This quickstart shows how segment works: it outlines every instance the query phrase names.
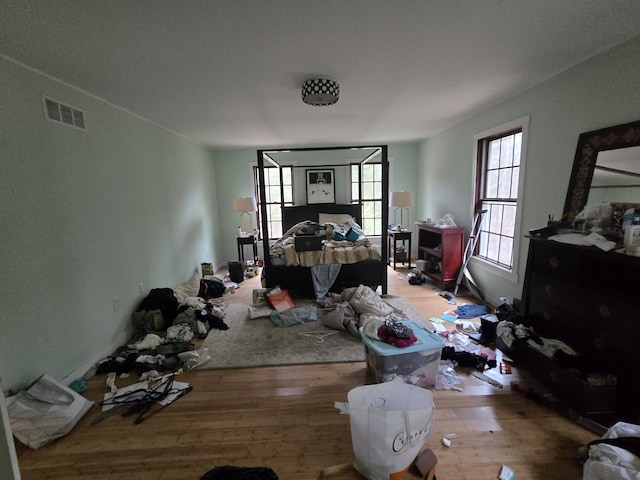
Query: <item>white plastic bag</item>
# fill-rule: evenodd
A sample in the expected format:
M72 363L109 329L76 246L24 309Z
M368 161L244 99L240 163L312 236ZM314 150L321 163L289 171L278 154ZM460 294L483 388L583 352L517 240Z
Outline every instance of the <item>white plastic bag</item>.
M28 390L20 392L14 396L7 398L7 406L12 432L21 442L33 449L37 449L70 432L75 425L90 408L93 403L69 388L61 384L48 374L44 374L30 386Z
M342 412L350 415L351 434L355 460L353 465L355 469L369 480L399 480L404 476L424 445L431 431L434 412L434 405L431 391L407 384L400 380L357 387L348 392L348 403L335 402L335 406Z
M181 323L179 324L170 326L167 330L166 338L170 340L180 341L184 342L188 342L192 340L194 336L194 333L191 328L187 323Z
M640 458L632 453L625 449L604 443L590 445L588 453L588 458L583 467L583 480L636 480L640 479ZM602 439L614 439L624 437L640 437L640 425L623 422L619 422L614 425L603 435Z

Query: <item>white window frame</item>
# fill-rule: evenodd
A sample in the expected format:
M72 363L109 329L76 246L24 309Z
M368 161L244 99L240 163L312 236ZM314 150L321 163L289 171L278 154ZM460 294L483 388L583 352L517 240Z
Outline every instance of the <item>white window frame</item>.
M478 173L478 156L483 153L478 151L480 144L484 145L483 140L519 129L522 133L521 151L520 160L516 213L513 242L513 264L510 270L473 255L470 260L470 264L518 284L519 274L519 252L521 241L521 220L522 216L527 146L528 136L529 116L525 116L474 135L474 148L472 186L474 194L472 198L472 219L475 214L475 203L478 196L477 188L481 186L477 180ZM483 221L488 221L485 215Z
M258 208L258 213L261 213L260 194L258 186L258 172L259 168L257 163L251 163L252 181L252 186L255 196ZM296 192L295 163L291 163L286 165L282 165L282 167L291 169L291 174L292 184L291 186L292 202L283 202L285 206L291 206L295 205ZM273 228L269 228L269 234L271 238L267 239L270 243L280 238L281 235L273 236ZM260 232L260 235L263 236L262 227L262 220L261 216L258 216L259 219L257 228ZM278 167L265 165L265 168L276 168ZM274 203L270 203L269 205L274 205Z
M382 195L382 190L379 198L369 199L358 199L354 198L352 189L354 184L354 179L352 173L352 169L357 166L360 162L354 161L348 163L349 171L349 182L348 189L349 187L348 197L351 203L359 201L362 202L366 201L379 203L380 207L380 215L373 217L374 221L382 222L382 209L387 207L383 204ZM383 228L377 228L370 232L365 232L368 237L378 237ZM382 161L379 162L372 162L371 165L379 165L382 170ZM362 184L362 179L358 179L357 185ZM364 230L364 219L362 219L362 226ZM382 177L379 182L382 186Z
M352 195L352 190L353 178L351 174L351 166L360 162L356 158L354 160L347 160L346 164L348 168L349 175L349 179L347 187L347 197L351 203L357 201ZM393 185L393 169L394 157L387 157L388 167L389 185ZM367 237L371 239L383 238L381 235L381 231L385 231L388 226L382 225L382 229L372 232L366 233ZM390 222L393 217L392 207L383 205L380 206L383 208L388 208L388 218ZM380 220L382 222L382 211L381 209ZM381 164L383 162L376 162Z

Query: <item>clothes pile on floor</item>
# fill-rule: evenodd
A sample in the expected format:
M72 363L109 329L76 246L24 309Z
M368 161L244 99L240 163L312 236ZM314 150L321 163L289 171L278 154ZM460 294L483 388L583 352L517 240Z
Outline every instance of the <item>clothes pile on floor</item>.
M385 333L387 324L409 320L408 315L385 301L369 287L364 285L359 285L358 287L346 288L340 294L331 292L322 298L317 300L317 303L330 311L322 321L326 327L338 330L346 330L360 339L360 327L363 327L364 334L372 338L384 341L379 334L383 326Z
M153 288L141 302L132 315L134 331L131 342L118 348L112 355L99 362L96 368L96 374L102 374L114 372L118 374L134 372L139 376L149 372L173 371L184 364L179 354L194 350L193 338L205 338L211 329L225 330L229 328L224 321L224 306L222 298L229 288L222 279L212 276L201 278L196 272L191 278L176 288Z

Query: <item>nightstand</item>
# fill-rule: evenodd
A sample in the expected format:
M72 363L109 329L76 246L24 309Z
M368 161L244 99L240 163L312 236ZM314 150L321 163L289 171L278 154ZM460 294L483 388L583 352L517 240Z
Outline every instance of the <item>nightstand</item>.
M237 243L238 255L239 261L245 262L244 253L244 245L253 245L253 257L250 259L253 260L258 257L258 251L257 242L258 240L257 235L248 235L244 236L236 236Z
M389 254L388 259L388 265L390 265L393 259L393 268L396 269L396 263L400 262L404 265L406 261L410 270L411 268L410 256L411 254L411 242L412 232L408 230L406 231L388 230L388 250ZM402 247L398 248L398 242L402 242ZM408 241L408 250L406 247L405 242Z

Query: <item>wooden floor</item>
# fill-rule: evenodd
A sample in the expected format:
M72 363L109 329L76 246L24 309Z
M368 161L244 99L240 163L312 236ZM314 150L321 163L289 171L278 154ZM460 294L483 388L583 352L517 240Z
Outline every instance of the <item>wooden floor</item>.
M61 479L157 480L198 479L214 466L270 466L282 480L317 479L324 468L353 461L348 415L339 415L334 406L334 401L346 401L346 393L354 387L372 382L364 363L332 364L186 372L180 379L193 385L193 391L145 422L135 425L130 417L113 416L92 427L89 421L100 413L96 404L68 435L38 450L17 445L21 473L24 480ZM534 385L522 371L503 376L495 368L487 373L502 381L506 388L496 388L462 371L464 391L434 391L436 419L428 444L438 456L437 479L473 480L496 479L503 463L515 469L516 479L581 479L581 470L576 461L578 448L598 436L567 419L557 404L539 404L507 388L511 379ZM438 293L438 289L429 283L418 286L407 284L406 269L389 270L389 293L404 296L428 319L452 307ZM252 290L259 287L258 277L240 283L240 288L225 298L225 303L239 301L250 302ZM103 375L89 380L85 396L98 402L106 390ZM442 446L441 440L445 434L456 434L450 447ZM334 478L363 478L355 473ZM458 297L459 303L471 303L474 299Z

